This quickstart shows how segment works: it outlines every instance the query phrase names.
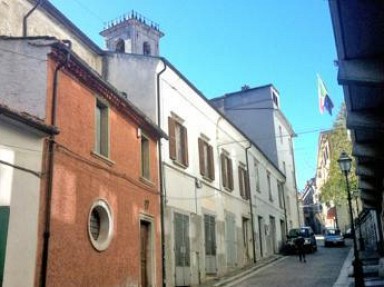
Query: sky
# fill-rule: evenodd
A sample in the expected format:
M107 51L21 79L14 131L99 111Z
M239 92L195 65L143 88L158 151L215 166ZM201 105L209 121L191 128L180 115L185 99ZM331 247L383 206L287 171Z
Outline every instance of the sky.
M103 39L99 34L107 22L126 14L133 10L159 24L161 31L165 34L160 43L160 55L166 58L209 99L240 90L246 84L252 88L272 83L278 90L280 95L280 107L297 135L294 141L297 184L299 190L303 189L307 180L315 176L316 171L318 139L319 132L331 128L343 100L342 87L337 84L336 52L331 20L327 0L196 0L190 1L166 0L50 0L54 5L96 43L102 48L106 48ZM317 73L323 79L335 107L332 116L327 113L320 114L318 102L316 77Z

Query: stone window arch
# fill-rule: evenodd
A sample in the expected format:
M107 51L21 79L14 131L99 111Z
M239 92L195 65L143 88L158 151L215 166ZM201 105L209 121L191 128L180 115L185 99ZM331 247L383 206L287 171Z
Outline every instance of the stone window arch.
M119 39L116 44L116 46L115 51L120 53L124 53L125 51L125 43L123 39Z
M143 43L143 54L146 55L151 55L151 49L150 45L147 41Z

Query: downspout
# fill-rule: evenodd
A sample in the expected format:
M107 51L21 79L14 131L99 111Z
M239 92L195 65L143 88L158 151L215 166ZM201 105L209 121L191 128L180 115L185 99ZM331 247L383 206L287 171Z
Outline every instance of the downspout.
M286 204L285 191L284 184L283 187L283 199L284 211L285 223L286 237L288 234L288 229L287 214Z
M41 5L44 0L38 0L38 1L35 5L23 18L23 29L22 33L23 37L27 37L27 19L34 11L37 7Z
M47 184L46 202L45 211L45 224L43 238L42 263L41 269L40 286L45 287L47 280L48 259L49 251L50 226L53 183L54 166L55 148L55 135L51 135L49 138L48 147L48 161ZM67 57L63 61L59 62L55 69L54 73L52 93L51 121L51 126L56 126L57 120L57 103L58 81L58 74L61 68L62 68L68 63L70 56L71 42L68 40L62 41L67 44L68 48L63 50L67 53Z
M256 248L255 237L254 218L253 210L252 197L250 185L250 172L248 156L248 151L252 146L251 142L250 144L245 150L246 154L246 158L247 174L247 181L249 196L249 202L251 218L251 228L252 234L253 254L253 260L255 264L256 262Z
M166 201L166 190L163 185L164 185L163 174L164 174L163 170L162 155L162 148L161 139L159 139L159 151L158 155L159 165L159 169L160 191L160 198L161 202L160 206L161 218L161 241L162 263L162 286L165 287L166 285L166 273L165 246L164 221L166 204L165 199ZM164 66L162 70L157 74L157 80L156 78L157 86L157 117L158 125L161 129L161 116L160 93L160 77L162 73L164 73L167 68L167 66L164 61L165 60L160 59Z

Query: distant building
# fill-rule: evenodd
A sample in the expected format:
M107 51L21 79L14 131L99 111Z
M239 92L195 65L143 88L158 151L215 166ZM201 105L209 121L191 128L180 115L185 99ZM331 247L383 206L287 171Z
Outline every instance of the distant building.
M322 230L321 223L318 218L319 213L321 216L322 205L316 202L315 201L316 183L315 178L310 178L312 179L308 180L304 188L302 196L303 211L304 217L304 225L311 226L316 234L321 234Z
M282 170L286 177L286 181L284 186L288 217L287 215L289 227L295 227L301 225L299 213L298 198L296 180L293 141L295 134L289 122L284 115L280 107L280 97L276 88L272 84L254 88L245 86L239 91L227 94L221 97L215 98L210 101L213 105L226 115L232 122L246 134L259 146L272 162Z

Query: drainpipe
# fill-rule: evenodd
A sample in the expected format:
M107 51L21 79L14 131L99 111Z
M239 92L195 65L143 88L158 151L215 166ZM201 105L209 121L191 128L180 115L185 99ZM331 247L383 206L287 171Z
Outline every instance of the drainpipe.
M161 138L159 141L159 152L158 156L159 164L159 168L160 190L160 197L161 203L160 207L161 217L161 241L162 263L162 277L163 281L162 286L165 287L166 285L166 264L165 255L166 257L165 250L165 239L164 228L165 224L164 221L166 204L165 199L166 201L166 190L164 187L163 172L162 153L162 149ZM163 59L160 59L164 66L162 70L157 74L157 111L158 115L157 116L158 125L161 129L161 116L160 93L160 77L162 73L164 73L167 68L167 66Z
M22 33L23 37L27 37L27 19L34 11L37 7L41 5L44 0L38 0L38 1L35 5L23 18L23 29Z
M283 198L284 212L285 222L286 238L288 234L288 227L287 216L286 201L285 194L285 190L284 186L286 185L281 186L283 187Z
M253 206L252 201L252 197L250 185L250 175L249 170L250 172L248 156L248 151L252 146L251 142L250 145L245 149L246 155L247 174L247 181L249 196L249 202L251 217L251 228L252 234L253 254L253 260L255 264L256 262L256 247L255 238L254 221Z
M45 224L43 238L42 262L40 282L40 287L45 287L47 279L48 260L49 252L50 226L51 214L52 195L53 187L54 161L55 151L55 135L51 135L49 139L48 146L48 161L47 184L46 202L45 211ZM53 84L52 98L51 117L51 125L56 127L57 113L57 103L58 81L58 76L59 70L65 66L68 62L70 57L71 42L68 40L62 41L67 44L68 49L62 49L67 53L67 57L63 61L59 62L55 69L54 73Z

